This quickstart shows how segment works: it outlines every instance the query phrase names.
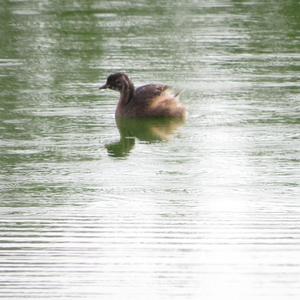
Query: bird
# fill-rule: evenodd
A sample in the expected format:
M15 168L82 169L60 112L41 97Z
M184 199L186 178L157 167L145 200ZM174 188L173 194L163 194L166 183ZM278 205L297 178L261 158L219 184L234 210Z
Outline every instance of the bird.
M120 92L120 97L115 112L115 118L152 118L156 117L186 119L187 115L187 111L184 105L179 100L179 93L175 93L169 85L157 84L148 84L135 88L133 82L129 79L128 75L122 72L118 72L108 76L105 84L99 87L99 89L111 89Z

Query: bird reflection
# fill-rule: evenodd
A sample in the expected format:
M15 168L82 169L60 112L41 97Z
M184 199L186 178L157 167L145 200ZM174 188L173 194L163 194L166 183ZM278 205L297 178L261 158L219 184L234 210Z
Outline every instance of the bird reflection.
M141 141L145 141L151 143L162 141L168 141L175 133L184 123L184 120L180 119L162 119L158 118L148 119L139 119L117 118L116 122L120 135L120 140L116 142L105 145L109 155L115 157L124 157L128 156L130 152L134 147L136 138Z

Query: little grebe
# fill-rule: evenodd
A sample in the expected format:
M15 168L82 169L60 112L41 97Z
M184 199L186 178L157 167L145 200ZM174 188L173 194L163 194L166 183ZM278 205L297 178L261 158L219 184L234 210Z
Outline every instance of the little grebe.
M186 109L179 101L179 94L174 93L170 87L166 85L156 84L150 84L135 88L132 82L125 73L116 73L109 76L106 82L100 89L112 89L120 92L120 98L116 110L115 115L117 118L122 117L168 117L184 119L187 115Z

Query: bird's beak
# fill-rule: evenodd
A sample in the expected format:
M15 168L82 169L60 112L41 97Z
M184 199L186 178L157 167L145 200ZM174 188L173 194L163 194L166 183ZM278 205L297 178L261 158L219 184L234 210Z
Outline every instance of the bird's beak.
M98 88L101 89L107 89L108 87L108 85L106 84L103 85Z

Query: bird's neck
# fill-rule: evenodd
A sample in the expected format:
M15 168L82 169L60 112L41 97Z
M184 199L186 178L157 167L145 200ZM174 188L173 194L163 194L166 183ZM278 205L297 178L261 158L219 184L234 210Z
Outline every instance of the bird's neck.
M129 80L131 79L124 79L123 81L122 88L120 92L120 104L124 106L125 105L126 105L130 102L133 97L135 88L134 87L133 83Z

